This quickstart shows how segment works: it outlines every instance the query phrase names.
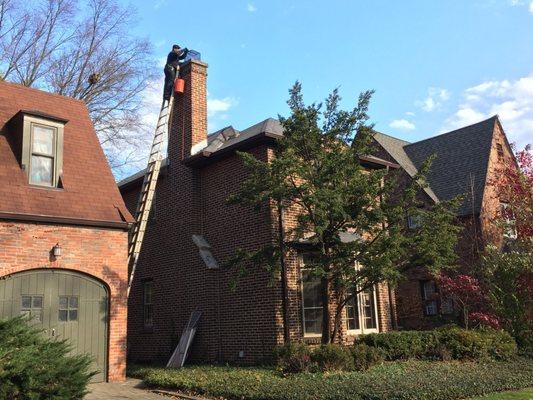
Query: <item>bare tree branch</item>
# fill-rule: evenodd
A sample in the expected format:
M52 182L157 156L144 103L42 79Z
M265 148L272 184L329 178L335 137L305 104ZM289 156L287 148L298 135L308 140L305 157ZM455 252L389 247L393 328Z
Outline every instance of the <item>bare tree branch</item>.
M149 42L132 34L131 28L135 22L131 7L121 6L117 0L40 0L29 6L21 0L0 0L0 78L83 100L87 105L101 143L112 167L118 169L138 160L134 155L140 147L147 143L149 129L143 125L141 115L143 103L142 92L155 77L151 46ZM87 83L90 74L99 74L99 80L93 84Z

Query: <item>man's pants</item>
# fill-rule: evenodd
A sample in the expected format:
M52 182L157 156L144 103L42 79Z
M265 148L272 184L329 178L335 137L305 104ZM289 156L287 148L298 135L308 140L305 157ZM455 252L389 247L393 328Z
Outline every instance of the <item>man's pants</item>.
M166 100L170 100L171 96L172 96L174 84L174 81L176 77L176 70L175 68L168 65L164 67L165 80L164 89L164 93L163 98Z

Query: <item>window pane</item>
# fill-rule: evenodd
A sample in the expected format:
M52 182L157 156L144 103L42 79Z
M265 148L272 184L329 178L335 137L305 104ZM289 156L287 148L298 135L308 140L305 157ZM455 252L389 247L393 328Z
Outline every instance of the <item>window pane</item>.
M34 308L38 309L42 308L43 304L43 300L42 296L34 296L32 300L32 308Z
M68 307L68 297L66 296L60 296L59 299L59 308L62 309L67 309Z
M322 334L322 309L320 308L316 309L304 309L304 325L306 334Z
M313 274L309 271L304 270L302 272L303 298L304 308L311 307L322 307L321 287L322 287L321 279Z
M358 307L357 296L355 296L346 304L347 320L347 326L348 330L359 330L360 328L359 322Z
M152 283L151 281L149 282L145 282L144 287L144 304L152 304Z
M53 175L53 159L48 157L38 156L32 155L31 163L31 167L30 178L31 183L40 184L52 185Z
M364 325L365 329L375 329L377 326L375 313L374 298L373 291L367 291L362 294L362 301L363 309Z
M78 298L75 296L73 296L69 298L69 308L74 308L74 309L78 308Z
M30 309L31 307L31 296L22 296L22 308L25 309Z
M69 321L77 321L78 317L78 311L76 310L70 310L69 313Z
M434 281L426 281L423 286L424 290L424 299L427 300L431 300L436 293L436 286Z
M68 311L66 310L59 310L58 319L62 322L66 322L68 318Z
M37 125L33 125L33 148L32 152L35 153L47 154L52 156L53 154L54 129Z
M145 305L144 310L144 324L145 326L149 326L153 325L152 306L150 305Z
M431 316L436 315L437 313L437 303L434 299L434 301L430 301L426 303L426 315Z

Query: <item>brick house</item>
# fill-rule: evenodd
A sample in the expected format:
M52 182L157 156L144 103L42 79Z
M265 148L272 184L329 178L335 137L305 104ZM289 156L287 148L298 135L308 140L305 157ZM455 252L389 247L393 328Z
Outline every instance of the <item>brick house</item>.
M459 240L457 251L459 264L462 271L468 272L470 267L477 262L481 250L489 243L502 244L502 232L491 223L497 215L501 207L505 207L505 199L498 199L492 182L495 178L496 171L504 165L516 165L515 159L502 126L497 115L481 122L417 142L412 143L380 133L374 135L374 155L399 164L401 168L395 172L399 174L400 188L411 180L426 159L432 155L436 156L427 177L428 186L420 196L420 200L427 206L462 195L464 199L458 211L458 221L464 228ZM444 299L438 292L438 288L431 276L422 268L415 268L409 272L409 279L400 284L396 290L398 325L403 328L428 328L448 321L453 318L453 305L449 299ZM411 229L416 229L416 222L407 217L407 223Z
M193 311L201 311L202 315L189 357L196 361L218 362L259 363L269 359L275 346L283 342L284 336L281 283L264 270L257 269L238 281L236 290L229 289L237 274L233 269L220 267L238 248L253 249L275 240L278 235L277 218L273 207L265 207L259 212L240 205L228 205L226 201L231 194L237 192L247 173L236 150L250 152L263 161L273 157L273 145L283 134L278 120L268 119L241 131L228 127L207 135L206 87L207 65L199 61L190 61L181 68L180 75L185 81L185 92L176 96L170 126L168 153L160 174L155 199L129 301L128 340L128 358L134 361L167 361ZM305 248L292 250L287 260L288 302L288 325L291 338L316 343L320 340L321 308L316 279L305 272L305 264L310 261ZM393 323L394 295L385 284L363 294L347 306L341 333L343 342L351 342L356 334L390 330ZM118 183L129 210L134 212L143 176L142 171ZM369 156L364 162L368 168L393 167L397 164ZM215 260L204 262L200 253L207 250Z
M51 338L68 339L73 346L74 353L88 353L94 357L93 368L98 371L94 381L119 381L125 379L127 315L126 293L127 281L127 254L128 228L132 218L125 206L94 130L85 104L81 101L5 82L0 82L0 319L22 314L27 316Z

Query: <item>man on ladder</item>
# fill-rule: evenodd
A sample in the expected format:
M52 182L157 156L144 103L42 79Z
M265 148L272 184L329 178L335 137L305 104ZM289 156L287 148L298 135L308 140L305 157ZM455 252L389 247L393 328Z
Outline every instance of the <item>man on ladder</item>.
M172 48L172 50L167 57L167 61L164 69L165 77L164 94L163 96L164 100L169 101L172 95L174 82L178 71L181 64L186 57L188 52L187 48L182 49L179 45L175 44Z

